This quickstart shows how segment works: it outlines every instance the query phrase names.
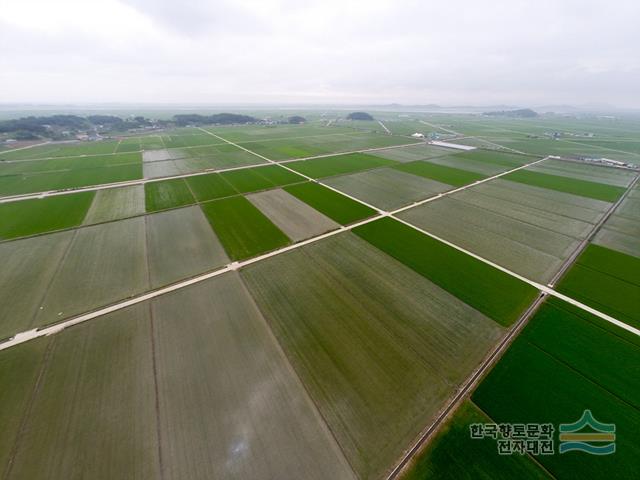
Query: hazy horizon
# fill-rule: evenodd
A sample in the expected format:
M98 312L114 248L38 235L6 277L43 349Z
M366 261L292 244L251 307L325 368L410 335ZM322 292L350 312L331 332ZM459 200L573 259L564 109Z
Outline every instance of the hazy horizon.
M497 1L490 4L459 0L442 3L414 1L327 1L297 2L289 0L192 1L158 0L59 0L2 0L0 11L0 50L5 65L0 74L0 104L54 104L225 105L270 106L281 104L296 106L327 105L337 106L402 104L407 105L477 106L492 105L539 106L544 105L600 105L627 109L640 108L640 59L638 55L640 4L633 1Z

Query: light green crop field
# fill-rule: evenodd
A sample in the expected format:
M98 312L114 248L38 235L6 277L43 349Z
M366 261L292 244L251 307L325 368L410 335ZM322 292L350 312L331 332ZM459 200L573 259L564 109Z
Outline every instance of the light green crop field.
M0 156L0 160L13 160L34 159L56 157L108 154L114 153L118 143L117 141L110 141L64 143L52 143L21 150L1 152Z
M96 192L93 202L86 215L83 224L89 224L98 223L122 219L143 214L145 213L145 194L143 185L134 185L132 186L122 187L110 189L103 189Z
M270 165L257 168L254 171L264 178L268 180L275 186L282 186L305 181L307 180L305 178L281 166L275 165Z
M310 182L284 187L284 190L301 200L333 220L343 225L347 225L372 216L376 213L374 210L358 202L316 183Z
M272 160L281 160L336 153L409 144L414 143L412 139L381 134L351 131L345 134L333 136L312 136L302 138L240 143L238 144Z
M0 406L0 422L3 427L3 432L0 436L0 463L4 471L11 458L11 454L21 430L22 423L28 412L25 411L33 392L38 377L42 368L42 361L50 340L49 338L41 338L15 348L0 352Z
M200 208L196 206L181 208L146 216L147 254L149 264L150 284L151 288L156 288L221 266L230 262L222 246L215 235Z
M152 182L144 184L145 194L145 204L146 212L152 212L193 204L195 200L188 185L184 179L174 179L164 181Z
M470 256L419 232L406 225L389 218L385 218L354 228L354 233L424 276L455 296L502 325L507 326L516 321L538 294L534 288Z
M534 161L539 160L539 158L533 156L521 155L513 153L498 152L478 149L476 150L457 153L453 156L460 159L492 165L496 165L504 168L504 170L515 168Z
M231 479L262 478L356 479L348 464L272 335L260 312L235 273L229 273L191 287L153 300L154 332L157 359L160 429L165 474L171 478L227 478Z
M213 174L201 175L190 177L185 179L196 200L200 202L221 198L238 194L238 191L234 188L222 177L218 174L214 173Z
M74 235L73 231L66 231L36 237L0 243L0 304L0 339L10 337L19 332L27 330L31 327L34 316L40 307L39 303L44 295Z
M73 227L81 224L94 198L95 192L81 192L70 195L51 196L43 199L34 199L0 204L0 240L9 239Z
M83 477L99 479L122 478L157 478L159 471L152 349L149 338L150 332L148 306L141 304L109 315L67 331L47 340L50 353L42 359L42 375L32 392L30 402L21 403L25 415L22 434L15 442L14 459L5 478L74 478L80 465ZM30 360L40 362L41 354ZM31 344L18 346L28 349Z
M466 201L451 196L404 212L399 216L404 220L442 238L477 254L502 266L537 281L549 281L562 265L563 261L579 244L579 239L522 220L484 209Z
M348 232L243 268L241 274L274 332L360 478L378 478L398 458L404 447L426 426L448 397L502 334L502 329L492 321L405 266Z
M408 146L400 148L396 148L371 152L372 155L400 162L409 162L431 158L435 158L443 156L448 156L451 154L451 150L422 143L422 144Z
M486 176L473 172L448 166L444 166L426 161L416 161L394 166L394 168L407 173L420 176L455 186L463 186L485 178Z
M237 170L220 173L221 178L228 182L234 189L241 193L248 193L271 188L275 185L271 181L259 174L257 169L244 169L242 170Z
M246 196L251 202L294 242L303 240L339 228L338 224L332 220L292 195L281 189L274 189Z
M7 196L76 188L133 180L142 178L142 167L140 163L133 164L117 165L99 168L75 169L46 173L40 173L28 175L10 175L0 176L0 196Z
M528 170L564 177L622 187L627 187L636 175L636 172L622 169L574 162L570 162L550 159L529 168Z
M289 238L246 198L242 196L237 196L201 204L202 209L229 256L233 260L237 260L252 257L286 245L290 242Z
M88 311L148 290L148 279L145 238L145 221L143 216L129 219L81 228L74 232L74 236L68 251L56 272L49 287L42 292L43 298L35 318L35 325L39 326L60 321L73 315Z
M20 174L29 175L33 174L78 169L90 169L124 165L139 164L141 161L140 153L130 153L73 157L63 157L37 160L4 162L0 160L0 175L16 175Z
M640 257L640 221L640 197L636 186L629 193L605 223L594 239L594 243L635 257Z
M611 205L603 201L500 179L496 179L478 186L458 192L446 198L404 212L401 217L413 224L527 277L542 282L550 281L564 261L582 241L588 236L604 213Z
M391 168L382 168L326 179L324 183L378 208L386 210L392 210L416 201L430 197L453 188L452 186Z
M508 180L549 189L573 194L610 202L615 202L624 192L625 188L595 182L570 178L565 176L561 176L531 171L520 170L507 175L504 178Z
M327 157L288 163L289 167L303 174L313 178L319 178L345 174L379 167L392 165L397 162L363 153L353 153L355 154L340 155L331 157Z
M640 258L619 252L597 245L589 245L577 260L573 267L567 272L558 285L558 290L601 311L636 327L640 327Z

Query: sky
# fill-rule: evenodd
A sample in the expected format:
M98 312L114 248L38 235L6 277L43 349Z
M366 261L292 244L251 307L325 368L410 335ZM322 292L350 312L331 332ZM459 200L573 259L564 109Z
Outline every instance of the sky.
M457 105L608 105L640 109L640 2L636 0L445 0L309 0L0 0L0 102L92 103L271 104L424 104Z

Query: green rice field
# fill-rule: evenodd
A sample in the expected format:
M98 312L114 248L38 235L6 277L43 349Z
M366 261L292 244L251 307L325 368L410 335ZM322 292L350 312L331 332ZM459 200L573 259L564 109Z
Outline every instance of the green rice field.
M270 251L288 244L290 239L245 197L238 196L206 203L201 205L203 211L229 256L233 260L240 260Z
M356 153L354 154L342 155L331 157L327 157L288 163L289 167L303 174L313 178L319 178L344 174L385 166L394 165L394 161L377 157L363 153Z
M40 199L36 199L0 204L0 240L8 239L64 229L76 226L82 223L94 198L95 192L83 192L70 195L53 196Z
M344 196L321 185L311 182L284 187L284 190L301 200L328 217L341 224L346 225L372 216L376 211L356 201Z

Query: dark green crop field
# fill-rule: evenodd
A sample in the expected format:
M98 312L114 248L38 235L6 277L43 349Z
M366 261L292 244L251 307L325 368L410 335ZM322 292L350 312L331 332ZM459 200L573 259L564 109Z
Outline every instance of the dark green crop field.
M230 258L237 260L248 258L273 250L286 245L290 242L289 238L249 201L245 197L237 196L201 204L202 209Z
M487 176L476 173L447 166L430 163L426 161L415 161L394 166L394 168L408 173L431 179L454 186L463 186L485 178Z
M145 183L145 197L146 211L151 212L193 204L195 200L187 184L184 179L173 179L164 181Z
M306 181L306 179L278 165L270 165L263 167L258 167L253 170L261 176L271 182L275 186L281 186Z
M374 210L345 196L316 183L310 182L288 186L283 189L340 224L345 225L367 218L375 214Z
M613 330L604 330L593 316L566 303L556 299L552 299L544 304L523 331L522 336L531 343L548 352L573 369L635 407L640 408L640 340L637 336L634 343L616 334L625 331L617 327Z
M636 327L640 326L640 258L625 254L596 245L590 245L561 280L557 287L559 291L618 319Z
M392 165L398 162L362 153L353 153L355 154L340 155L288 163L289 167L303 174L313 178L319 178L350 173L373 168Z
M354 228L354 233L426 277L438 285L502 325L507 326L515 322L537 295L537 291L532 287L511 276L399 222L389 218L385 218Z
M217 173L210 174L194 176L186 178L187 183L194 195L197 201L201 202L215 199L234 195L238 193L232 186Z
M7 239L42 233L76 226L81 224L95 196L95 192L80 192L75 194L54 196L38 199L27 200L0 204L0 239Z
M248 193L273 188L274 186L273 182L258 173L258 169L245 169L223 172L219 175L240 193Z
M495 440L487 438L481 440L470 438L469 425L476 423L493 423L487 416L471 402L467 401L461 405L454 415L431 442L425 451L415 459L404 476L403 480L447 479L453 480L466 479L545 479L550 478L530 457L518 455L498 455Z
M552 423L556 426L561 423L573 423L581 417L584 410L589 409L599 421L616 425L616 454L605 456L589 455L579 452L551 455L540 455L535 458L557 478L638 478L640 474L640 465L637 461L640 455L640 411L575 370L548 352L522 338L518 338L501 360L480 385L472 397L473 401L497 423Z
M522 170L505 175L504 179L525 184L573 194L604 201L611 202L615 202L624 192L626 188L599 183L537 172Z

